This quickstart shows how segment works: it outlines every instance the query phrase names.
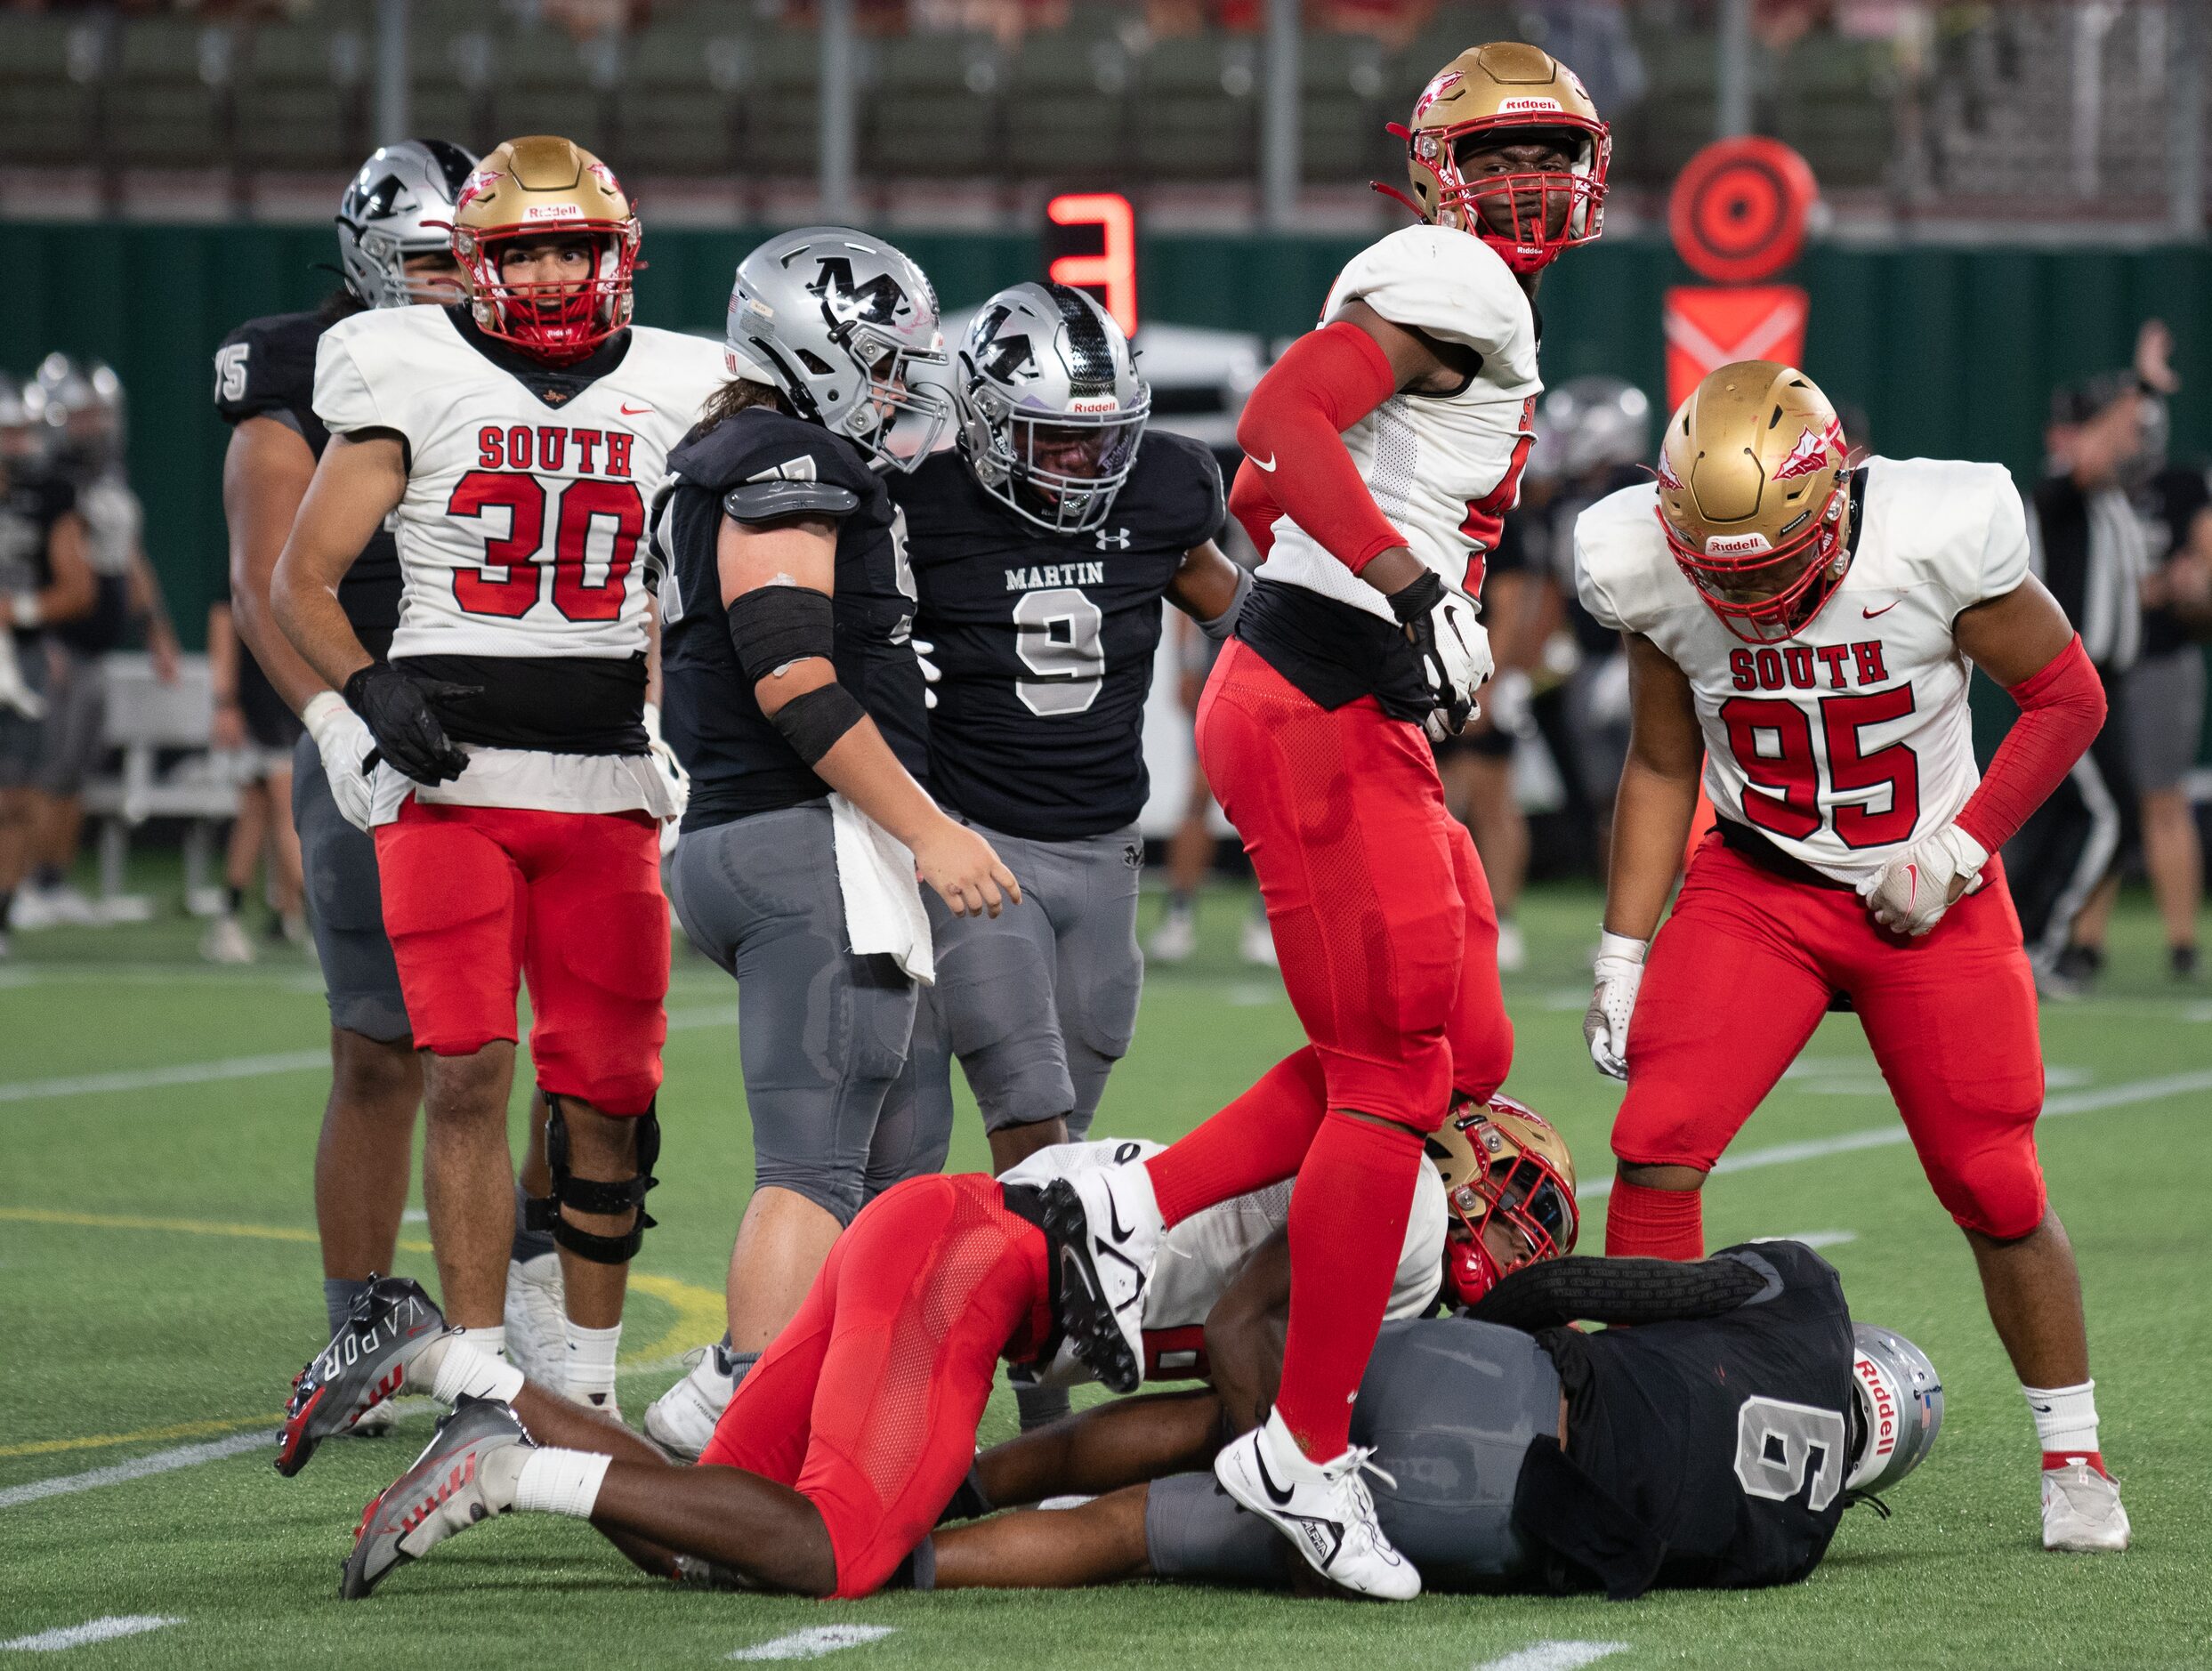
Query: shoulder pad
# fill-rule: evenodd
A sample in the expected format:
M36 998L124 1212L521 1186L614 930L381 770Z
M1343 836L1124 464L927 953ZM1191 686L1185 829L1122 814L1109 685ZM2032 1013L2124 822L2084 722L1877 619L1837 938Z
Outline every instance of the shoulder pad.
M1657 521L1657 485L1646 482L1621 488L1581 512L1573 529L1575 584L1580 603L1601 625L1617 630L1643 633L1673 597L1674 588L1682 582Z
M1221 470L1210 448L1184 435L1147 429L1132 479L1140 479L1141 504L1118 500L1117 509L1157 521L1168 541L1188 549L1219 536L1227 514Z
M312 313L292 313L251 320L234 330L216 350L214 359L214 400L219 413L229 424L275 410L310 410L318 343L324 324Z
M750 408L686 440L671 456L670 465L693 485L720 493L763 478L833 483L851 489L859 498L868 496L876 480L857 448L819 426L792 418L768 408Z
M1536 370L1534 317L1530 303L1502 258L1480 239L1453 230L1416 225L1389 235L1356 255L1341 274L1328 298L1331 309L1349 300L1363 300L1386 320L1475 349L1487 359L1498 357L1514 375L1532 379Z
M860 496L851 489L834 483L771 477L743 483L727 491L721 499L723 510L732 520L745 523L762 523L806 516L835 518L849 515L860 506Z

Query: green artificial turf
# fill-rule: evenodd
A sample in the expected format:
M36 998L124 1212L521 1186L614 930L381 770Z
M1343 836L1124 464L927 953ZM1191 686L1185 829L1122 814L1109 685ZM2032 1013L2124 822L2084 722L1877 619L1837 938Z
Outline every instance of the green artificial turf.
M0 1509L0 1642L114 1615L182 1621L69 1655L111 1665L705 1666L789 1633L843 1623L891 1627L892 1635L834 1654L839 1666L1418 1667L1465 1671L1548 1643L1626 1643L1606 1667L2176 1667L2212 1665L2212 1429L2200 1374L2212 1328L2211 1089L2200 1086L2048 1120L2039 1138L2054 1199L2074 1237L2087 1291L2106 1457L2125 1481L2138 1545L2120 1558L2048 1557L2037 1545L2036 1454L2029 1418L1982 1309L1968 1253L1901 1144L1807 1158L1718 1177L1707 1191L1707 1239L1825 1232L1858 1314L1905 1330L1931 1352L1947 1383L1948 1420L1934 1457L1893 1497L1893 1520L1849 1514L1827 1562L1806 1585L1764 1593L1655 1595L1638 1602L1430 1597L1401 1609L1145 1584L1070 1594L896 1595L854 1604L677 1593L637 1575L580 1524L518 1516L445 1546L362 1604L338 1603L334 1581L360 1505L406 1465L431 1429L427 1406L409 1411L395 1438L332 1444L297 1481L279 1480L262 1450ZM134 927L21 935L0 981L0 1491L257 1431L324 1332L309 1177L325 1075L282 1060L322 1046L326 1020L311 964L284 950L244 971L200 965L191 924L173 918ZM633 1420L714 1325L714 1297L750 1169L729 981L686 954L674 981L660 1189L629 1312L622 1401ZM1235 961L1239 893L1208 899L1199 959L1150 974L1134 1051L1110 1086L1099 1134L1176 1136L1299 1041L1275 976ZM2100 995L2044 1014L2053 1099L2081 1099L2212 1068L2212 990L2167 986L2146 908L2127 903ZM1539 892L1524 904L1532 967L1506 984L1520 1037L1512 1088L1564 1128L1592 1181L1611 1175L1604 1138L1619 1089L1590 1070L1578 1031L1597 899L1583 889ZM1890 1126L1896 1118L1852 1019L1835 1017L1738 1142L1738 1153ZM40 1082L228 1062L221 1077L123 1088ZM982 1165L981 1131L965 1101L952 1164ZM1011 1401L1001 1392L983 1437L1011 1432ZM1602 1249L1602 1210L1592 1207L1584 1247ZM400 1269L430 1279L419 1250Z

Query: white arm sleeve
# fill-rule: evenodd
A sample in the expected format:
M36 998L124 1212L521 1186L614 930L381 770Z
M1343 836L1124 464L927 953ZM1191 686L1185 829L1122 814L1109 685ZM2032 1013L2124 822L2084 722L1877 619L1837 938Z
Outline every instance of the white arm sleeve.
M1404 1246L1385 1313L1386 1320L1424 1316L1433 1306L1440 1292L1449 1212L1441 1180L1434 1166L1423 1162L1409 1216Z

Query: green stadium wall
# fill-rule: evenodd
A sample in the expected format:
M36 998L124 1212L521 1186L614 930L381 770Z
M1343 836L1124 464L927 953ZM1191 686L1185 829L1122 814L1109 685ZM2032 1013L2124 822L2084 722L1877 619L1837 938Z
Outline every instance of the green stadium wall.
M2176 450L2184 456L2212 453L2212 250L2194 246L2111 252L2005 249L1812 250L1790 276L1812 295L1806 367L1838 400L1861 408L1882 452L2001 460L2026 480L2038 465L2042 417L2055 383L2127 363L2138 322L2156 315L2173 325L2184 389L2173 411ZM15 275L0 321L0 366L20 375L52 349L111 361L130 392L132 474L146 503L148 543L189 642L199 640L207 601L222 585L223 537L218 488L224 430L211 407L212 349L238 321L259 314L311 306L335 284L333 240L324 228L0 222L0 270ZM1146 318L1289 335L1310 324L1333 274L1365 239L1160 234L1142 240L1139 301ZM1663 243L1619 238L1569 256L1548 275L1542 295L1548 379L1601 372L1624 375L1657 395L1662 388L1661 291L1691 278ZM667 230L651 234L639 285L641 322L718 332L732 268L756 235ZM1037 274L1038 242L1027 235L913 234L900 242L932 275L949 308L970 304L1001 285Z

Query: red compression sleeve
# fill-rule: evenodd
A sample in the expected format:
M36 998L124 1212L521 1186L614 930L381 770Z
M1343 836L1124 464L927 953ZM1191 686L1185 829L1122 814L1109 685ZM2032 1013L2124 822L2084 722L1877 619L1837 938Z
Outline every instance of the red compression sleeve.
M1273 521L1284 514L1356 574L1381 552L1407 544L1404 537L1383 516L1343 443L1342 434L1396 392L1396 376L1380 344L1359 327L1340 320L1307 335L1293 344L1266 374L1247 400L1238 427L1238 442L1247 456L1231 494L1230 506L1263 555L1271 545Z
M1981 783L1955 821L1987 851L1995 854L2055 788L2098 733L2106 717L2107 704L2101 681L2077 634L2063 651L2038 673L2008 690L2022 712L1996 752Z

